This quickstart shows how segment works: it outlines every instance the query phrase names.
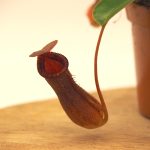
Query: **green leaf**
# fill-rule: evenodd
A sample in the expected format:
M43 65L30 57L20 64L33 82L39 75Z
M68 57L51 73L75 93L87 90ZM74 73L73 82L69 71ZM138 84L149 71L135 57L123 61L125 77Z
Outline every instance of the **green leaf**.
M100 0L102 1L98 2L93 11L93 16L96 22L101 25L105 25L109 20L112 17L127 5L130 3L131 3L135 0Z

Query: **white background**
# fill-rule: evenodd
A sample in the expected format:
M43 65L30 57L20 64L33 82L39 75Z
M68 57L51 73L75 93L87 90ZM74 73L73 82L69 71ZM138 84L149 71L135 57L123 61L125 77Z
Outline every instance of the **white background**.
M77 83L88 91L94 91L95 89L93 71L93 62L94 52L100 28L95 28L91 26L87 18L86 13L88 7L95 1L91 0L44 0L1 0L0 3L0 108L12 105L51 98L56 96L54 92L42 77L38 73L36 69L36 58L28 58L29 54L41 48L51 41L58 40L58 45L52 50L64 54L68 59L70 63L69 68L73 75ZM122 10L121 12L111 19L106 28L101 45L99 57L99 79L102 90L116 88L132 86L136 85L133 48L132 43L131 25L126 17L125 10Z

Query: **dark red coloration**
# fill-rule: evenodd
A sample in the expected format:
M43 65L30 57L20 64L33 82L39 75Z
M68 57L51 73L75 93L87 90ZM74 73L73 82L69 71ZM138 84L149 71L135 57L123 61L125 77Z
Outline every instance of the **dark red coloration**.
M104 99L99 86L97 67L97 62L99 47L105 26L103 26L99 36L96 48L94 62L94 66L95 82L97 90L100 99L100 103L92 96L82 88L74 82L74 81L71 74L68 69L68 61L66 57L60 54L52 52L49 51L49 47L53 46L51 42L49 46L44 48L40 51L38 51L30 55L31 56L38 56L37 63L37 68L40 75L43 76L48 83L54 90L58 97L63 108L70 119L75 123L81 126L86 128L91 129L99 127L103 125L107 122L108 118L108 114ZM54 44L55 46L55 41Z
M63 108L70 119L75 123L83 127L90 129L96 128L105 124L107 120L105 117L105 113L101 105L96 99L75 83L73 79L71 74L68 69L68 61L66 57L60 54L52 52L48 52L38 56L37 65L38 71L40 75L44 77L49 84L54 90L57 95L60 102Z
M68 66L68 61L65 57L60 54L52 52L49 52L45 53L41 55L38 56L37 65L38 70L41 76L42 75L44 77L48 77L57 76L57 75L62 73Z
M63 65L59 62L53 59L46 57L45 58L44 64L45 72L48 74L53 74L61 72L61 71L63 67Z

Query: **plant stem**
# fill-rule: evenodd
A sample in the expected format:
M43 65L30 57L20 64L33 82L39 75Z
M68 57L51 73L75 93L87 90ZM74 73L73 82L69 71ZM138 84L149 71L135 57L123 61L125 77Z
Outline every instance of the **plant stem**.
M95 52L94 63L94 71L95 83L98 95L100 99L101 104L104 111L104 123L107 122L108 118L108 114L106 106L103 95L102 94L99 83L98 76L98 62L97 64L98 60L97 62L98 58L98 54L101 41L102 37L106 24L102 26L98 39Z

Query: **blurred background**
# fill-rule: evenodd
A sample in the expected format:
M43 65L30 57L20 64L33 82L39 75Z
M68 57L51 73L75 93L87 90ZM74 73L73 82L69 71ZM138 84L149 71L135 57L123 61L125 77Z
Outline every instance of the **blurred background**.
M30 58L29 56L32 52L40 49L53 40L58 40L58 43L52 51L57 52L64 54L69 59L69 69L78 84L89 92L95 91L93 68L93 63L94 53L100 29L94 27L90 24L86 14L88 9L95 0L78 0L74 1L66 0L13 0L0 0L0 108L18 104L41 100L57 97L51 88L42 77L38 74L36 66L36 58ZM125 10L122 10L121 12L111 19L106 28L103 37L100 49L99 58L99 80L102 90L134 86L136 85L133 48L132 43L131 25L126 17Z

